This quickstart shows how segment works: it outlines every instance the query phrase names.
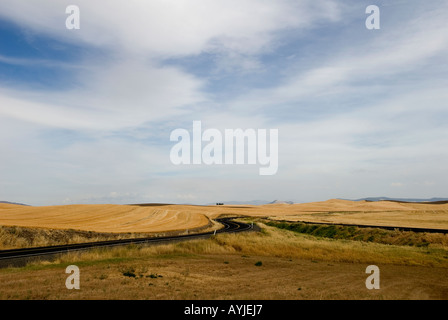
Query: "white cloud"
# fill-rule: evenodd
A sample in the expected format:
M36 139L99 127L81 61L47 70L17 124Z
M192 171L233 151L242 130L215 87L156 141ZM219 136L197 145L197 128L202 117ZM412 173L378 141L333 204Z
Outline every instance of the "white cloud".
M172 1L78 1L81 11L81 31L65 30L65 1L48 1L30 2L2 0L0 16L18 23L26 29L28 40L36 34L46 34L58 40L98 49L102 56L86 56L75 64L42 59L30 60L0 55L0 62L23 66L37 64L71 71L79 84L69 89L40 91L24 87L0 88L0 146L2 150L0 191L8 200L21 202L25 196L39 204L44 204L50 199L55 202L136 202L140 201L189 202L265 199L319 200L337 197L354 198L398 191L418 196L421 185L429 195L446 187L447 132L442 120L446 114L446 81L443 74L448 45L444 16L439 12L429 10L411 19L397 19L369 38L353 37L353 43L327 45L320 41L303 43L317 50L330 50L326 57L292 57L269 88L258 89L247 85L243 94L218 101L207 88L210 79L193 75L178 67L164 65L165 59L209 53L216 57L213 72L231 75L241 71L267 77L260 55L272 53L281 45L283 31L304 34L325 22L329 28L362 20L353 10L341 11L342 5L331 1L204 0ZM278 174L271 177L258 177L258 166L173 166L169 160L169 135L161 136L155 131L186 124L189 131L192 120L202 120L204 128L279 128L280 149ZM78 137L55 146L48 136L58 134L60 129L74 130L74 135L87 136L85 140Z
M100 130L114 130L141 125L146 122L155 121L175 115L179 116L184 112L181 108L205 101L205 97L201 90L202 82L194 77L172 67L159 67L148 65L136 60L132 61L124 61L104 63L100 66L83 69L77 76L83 83L82 87L63 91L39 91L32 89L0 89L0 115L12 117L50 127L95 131Z
M443 64L448 54L448 34L445 30L446 18L441 11L428 10L420 14L418 18L407 21L396 19L394 24L388 30L377 36L366 38L361 41L354 39L352 47L339 49L322 61L309 60L310 66L299 72L294 66L289 71L287 77L275 87L251 90L231 102L233 112L239 109L256 112L270 106L278 106L284 104L293 104L308 103L325 96L340 97L358 94L363 90L369 94L369 89L381 86L381 90L399 88L402 84L432 87L434 85L444 87L445 77L441 76L436 78L417 79L410 73L421 74L427 68L435 68L435 61L440 61L442 70L447 67ZM448 10L448 4L441 5Z
M76 2L81 12L81 29L75 33L65 31L66 8L68 1L45 0L37 2L19 2L12 0L2 0L1 16L17 21L37 32L44 33L71 41L82 41L90 45L108 47L136 53L149 53L155 55L185 55L198 54L204 50L220 50L224 49L244 53L251 53L261 50L270 44L272 32L288 28L306 28L321 20L337 20L340 16L339 8L332 1L318 0L295 1L289 0L270 1L250 0L245 1L231 0L160 0L144 1L132 0L125 3L119 0L95 1L80 0Z
M250 0L242 2L237 0L225 1L192 0L184 1L129 1L125 4L121 1L77 1L81 14L81 30L69 30L65 29L65 8L69 3L65 1L48 0L36 2L22 2L3 0L0 16L17 23L26 30L28 38L32 39L34 34L44 34L66 42L97 47L105 53L104 57L87 57L73 65L75 78L80 84L69 91L40 93L24 89L1 91L2 107L0 113L44 125L67 128L111 130L182 115L184 109L208 100L202 89L204 81L173 67L164 67L157 61L172 57L178 57L209 52L217 54L217 71L232 71L238 69L252 71L260 68L260 64L255 55L260 52L272 50L275 45L275 32L292 28L310 28L318 21L333 21L341 18L338 6L329 1L268 1ZM0 56L1 61L20 65L40 64L50 67L68 67L70 63L30 60Z

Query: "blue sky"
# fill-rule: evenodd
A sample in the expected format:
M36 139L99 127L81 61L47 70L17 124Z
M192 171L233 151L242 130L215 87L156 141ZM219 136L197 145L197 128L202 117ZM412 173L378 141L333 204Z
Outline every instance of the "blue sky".
M233 200L276 199L304 202L340 198L358 198L372 196L408 197L447 197L448 119L448 36L446 25L447 1L396 1L254 0L124 1L24 1L0 0L0 188L0 199L37 205L84 203L134 203L138 202L209 203ZM279 129L279 170L274 176L258 176L258 165L172 165L169 156L171 147L170 132L177 128L192 129L193 120L202 120L203 127L219 129ZM81 30L67 30L65 9L70 3L80 7ZM381 30L367 30L365 8L372 3L380 8Z

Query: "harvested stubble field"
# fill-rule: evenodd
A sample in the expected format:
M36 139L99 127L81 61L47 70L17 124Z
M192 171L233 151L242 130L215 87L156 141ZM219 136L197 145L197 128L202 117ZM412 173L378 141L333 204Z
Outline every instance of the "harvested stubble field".
M218 206L171 205L162 204L142 205L76 205L37 207L4 204L0 204L0 225L58 229L72 229L98 232L127 233L131 232L144 233L191 229L203 227L209 224L210 220L221 215L229 215L259 217L267 217L280 220L376 225L387 226L431 228L448 229L448 203L437 204L423 203L403 203L388 201L371 202L365 201L353 201L333 199L327 201L297 204L278 204L255 206L248 205L232 206L228 205Z
M116 233L123 233L136 232L141 233L174 231L188 229L192 229L205 226L209 224L209 219L204 215L199 213L178 209L167 208L163 206L146 207L127 205L74 205L37 207L23 206L0 205L0 225L9 226L18 226L38 228L59 229L72 229L107 233L111 232Z
M86 242L130 238L148 236L156 236L189 232L196 232L206 230L216 229L218 226L205 215L195 212L180 210L171 205L169 209L164 206L153 206L149 207L125 205L77 205L37 207L4 204L0 204L0 249L4 249Z
M9 268L0 270L0 299L448 299L448 258L447 235L419 235L392 231L386 234L365 234L370 231L362 229L362 234L347 234L355 238L332 238L322 234L305 234L279 227L274 220L330 222L448 229L448 206L444 204L415 204L388 202L373 203L331 200L310 204L250 206L204 206L150 205L146 206L90 205L50 207L25 207L9 205L0 206L0 225L17 230L39 232L45 241L44 233L71 231L78 235L86 233L100 238L108 235L131 236L137 232L147 233L209 227L209 219L224 215L246 216L260 224L264 230L260 233L222 234L207 240L199 240L145 247L126 247L67 254L52 262L36 263L23 268ZM65 288L65 266L75 264L81 269L81 290L69 290ZM365 268L371 264L379 265L381 272L381 290L367 290L365 286ZM345 234L341 229L338 235ZM76 240L74 235L70 241Z
M448 229L448 203L433 204L429 203L410 203L387 201L372 202L366 201L353 201L333 199L321 202L276 206L272 205L272 213L267 215L272 219L280 220L333 223L385 226L408 227L423 228ZM263 207L268 207L271 205L267 205Z
M199 240L145 247L137 246L67 254L50 263L36 263L23 268L0 269L0 299L244 299L438 299L448 299L448 283L446 277L448 270L448 255L445 249L409 247L318 238L268 226L262 225L263 233L221 234L209 240ZM376 264L381 270L381 289L368 291L365 286L366 275L365 270L369 264ZM65 288L65 268L72 264L78 265L81 273L80 290L69 290Z
M388 201L374 202L362 201L358 202L332 199L328 201L298 204L279 204L256 206L206 206L154 204L148 205L77 205L34 207L6 204L0 204L0 249L61 244L134 237L186 231L191 232L215 229L219 227L210 220L222 215L257 217L264 217L274 220L279 220L387 226L448 229L448 204L402 203Z

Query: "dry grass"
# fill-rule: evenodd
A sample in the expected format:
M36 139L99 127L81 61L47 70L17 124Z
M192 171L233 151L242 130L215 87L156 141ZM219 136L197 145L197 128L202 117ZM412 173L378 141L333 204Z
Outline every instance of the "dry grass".
M448 299L448 282L446 277L448 266L448 252L445 243L423 247L390 245L368 242L319 238L263 225L264 231L260 233L220 234L210 239L150 246L131 246L66 254L51 262L37 262L23 268L0 269L0 299ZM44 245L69 241L82 242L90 236L123 236L138 233L192 230L196 228L217 228L209 223L209 219L224 215L241 215L276 219L365 224L384 224L407 227L448 228L448 205L409 204L386 202L373 203L331 200L309 204L250 206L200 206L156 205L146 206L88 205L44 207L26 207L0 204L0 225L7 226L0 229L0 243L12 246ZM365 288L365 267L370 264L379 265L382 275L381 290L370 291ZM75 264L81 268L81 290L66 290L65 285L65 266ZM441 239L424 238L433 244ZM254 266L258 261L262 262L260 266Z
M222 234L205 240L197 240L143 247L137 246L130 246L111 249L101 249L80 253L69 253L58 259L55 263L61 263L81 261L88 261L92 262L118 258L134 259L157 255L195 255L199 254L224 255L234 254L284 258L289 258L336 262L363 263L374 263L404 265L416 265L448 268L448 250L439 248L428 248L388 245L358 241L323 239L279 229L262 224L263 232L257 233Z
M304 234L309 234L315 236L334 239L355 240L396 245L404 245L422 247L440 248L448 250L448 234L438 233L431 233L393 230L389 230L378 228L371 228L365 227L361 228L352 226L329 225L295 222L283 222L261 219L271 226Z
M81 272L80 290L66 290L65 285L66 276L65 271L66 264L43 267L38 269L0 271L0 299L74 299L78 300L99 299L131 299L170 300L174 299L259 300L278 299L282 300L321 299L447 299L446 269L422 267L407 267L391 265L379 265L381 272L381 290L367 290L364 283L366 279L365 264L312 262L308 260L286 259L282 258L232 255L204 255L202 256L157 256L145 259L113 261L90 265L78 264ZM132 278L123 274L127 271L133 271L136 276ZM263 261L262 267L255 266L256 261Z
M335 223L388 226L407 227L433 228L448 229L448 204L408 203L401 203L389 201L370 202L366 201L353 201L332 199L326 201L310 203L296 204L291 205L287 204L281 204L258 206L248 206L244 209L238 209L242 214L257 217L268 217L272 219L282 220Z
M287 215L282 215L272 216L272 219L278 220L299 221L309 222L355 224L363 225L386 226L425 228L444 229L448 229L448 210L424 210L410 211L403 210L401 211L361 211L357 212L347 211L337 211L302 213Z
M448 283L446 276L448 265L448 256L446 250L415 248L349 241L320 239L266 226L263 233L221 234L211 239L143 247L137 246L94 250L82 253L72 253L62 256L54 262L36 263L24 268L0 269L0 299L448 299ZM381 272L381 289L372 291L365 288L365 267L370 264L379 265ZM70 264L78 265L81 271L81 290L67 290L65 286L65 267ZM261 266L255 266L258 261L262 262Z
M148 236L147 234L129 233L100 233L89 231L82 231L69 229L65 230L38 228L33 228L10 226L0 226L0 250L18 248L22 248L58 245L78 243L104 241L109 240L124 239Z
M448 204L400 203L387 201L373 202L362 201L358 202L342 200L328 200L328 201L290 205L286 204L281 204L257 206L204 206L182 205L159 205L155 204L146 206L116 205L81 205L38 207L30 207L4 204L0 206L0 225L7 226L19 226L33 228L62 229L72 229L102 233L140 233L191 230L210 226L210 220L222 215L231 215L257 217L269 217L270 219L298 221L375 225L448 229Z
M59 229L33 228L13 226L0 226L0 250L19 248L23 248L81 243L123 239L150 237L159 237L172 235L187 234L185 230L161 232L143 233L101 233L92 231L88 231L68 229ZM211 221L210 226L206 227L187 230L189 234L199 232L207 232L223 227L215 221Z

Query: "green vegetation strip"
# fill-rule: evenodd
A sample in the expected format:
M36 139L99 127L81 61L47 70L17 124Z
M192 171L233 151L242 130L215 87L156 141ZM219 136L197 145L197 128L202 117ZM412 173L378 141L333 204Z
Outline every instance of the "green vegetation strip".
M318 237L337 239L362 241L396 245L403 245L419 247L427 247L431 245L435 245L448 246L448 235L444 234L417 233L411 231L389 230L378 228L360 228L353 226L327 225L298 222L287 222L267 221L266 225L299 233L306 234Z

